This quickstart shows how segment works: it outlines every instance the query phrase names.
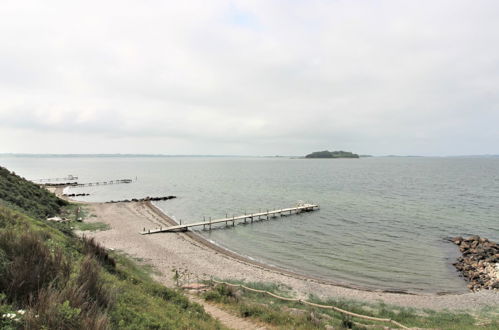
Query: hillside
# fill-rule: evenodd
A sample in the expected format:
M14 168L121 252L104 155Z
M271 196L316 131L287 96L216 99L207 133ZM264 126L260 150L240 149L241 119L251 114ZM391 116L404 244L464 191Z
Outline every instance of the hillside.
M4 168L0 166L0 201L2 201L9 206L21 210L25 213L34 217L43 218L53 216L59 212L61 207L69 204L65 201L58 198L53 194L44 189L40 189L38 185L26 180Z
M75 237L67 224L49 223L42 218L59 213L68 203L1 167L0 169L0 329L218 329L223 327L206 313L201 306L192 303L180 292L165 287L153 281L146 272L125 256L109 252L91 239Z

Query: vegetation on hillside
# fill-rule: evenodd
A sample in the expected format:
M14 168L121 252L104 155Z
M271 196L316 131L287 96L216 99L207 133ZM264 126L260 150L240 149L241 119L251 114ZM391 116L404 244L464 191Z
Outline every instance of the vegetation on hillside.
M145 271L138 267L129 259L117 253L111 253L91 239L74 237L71 231L61 230L58 225L39 219L57 213L66 202L0 167L1 178L0 197L0 329L218 329L222 326L207 314L200 305L190 303L186 297L178 291L167 288L153 281Z
M305 158L359 158L359 155L350 152L344 151L330 151L326 150L324 151L320 151L314 152L305 156Z
M14 173L3 167L0 167L0 200L2 200L11 207L20 209L27 214L40 219L53 216L60 211L60 207L69 204L65 201L58 198L53 194L33 183L22 178Z

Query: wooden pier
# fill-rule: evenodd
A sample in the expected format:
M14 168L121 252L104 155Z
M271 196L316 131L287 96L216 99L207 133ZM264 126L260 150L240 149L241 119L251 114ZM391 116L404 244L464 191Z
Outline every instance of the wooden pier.
M60 178L46 178L35 180L31 180L34 182L43 182L60 181L74 181L78 180L78 176L76 176L69 174L68 176Z
M134 180L130 179L117 179L119 180L114 180L98 182L94 182L77 184L70 185L73 187L86 187L91 186L106 185L117 184L130 183Z
M43 186L50 187L83 187L96 186L103 185L122 184L131 183L134 181L131 179L116 179L118 180L113 180L97 182L82 183L74 182L69 182L47 183L36 183L39 185L43 187Z
M189 230L189 228L203 226L203 230L212 230L212 225L224 223L228 226L230 225L234 226L237 221L248 222L253 223L254 221L265 220L279 216L283 216L313 211L319 209L319 205L315 204L300 204L300 205L293 207L275 210L242 215L238 216L228 217L212 220L199 222L187 224L183 224L167 227L161 227L140 232L142 235L166 232L176 232Z

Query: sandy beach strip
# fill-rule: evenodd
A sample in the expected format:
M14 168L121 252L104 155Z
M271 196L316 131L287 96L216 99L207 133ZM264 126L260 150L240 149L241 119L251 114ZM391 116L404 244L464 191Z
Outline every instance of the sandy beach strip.
M292 288L299 298L307 299L310 294L323 298L342 298L371 303L380 302L399 306L440 310L468 310L491 306L499 307L499 292L487 291L459 294L409 294L367 290L336 285L322 280L307 277L277 268L268 266L249 260L215 245L193 233L164 233L149 235L140 235L139 232L145 228L166 227L176 223L149 202L129 203L87 203L90 213L96 215L84 220L88 222L103 222L110 226L109 230L84 234L93 237L105 247L120 250L151 265L158 271L157 280L168 286L174 286L173 271L179 271L182 282L195 282L211 278L241 280L252 282L266 282L279 283Z

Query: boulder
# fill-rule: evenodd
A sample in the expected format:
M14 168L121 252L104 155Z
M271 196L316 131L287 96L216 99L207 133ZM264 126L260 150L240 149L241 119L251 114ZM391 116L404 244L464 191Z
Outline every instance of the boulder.
M484 289L497 290L499 285L499 266L496 270L497 261L499 261L499 245L486 239L475 235L467 239L459 237L452 238L451 241L458 246L462 254L453 265L461 274L465 278L469 281L468 288L473 291L477 291Z

